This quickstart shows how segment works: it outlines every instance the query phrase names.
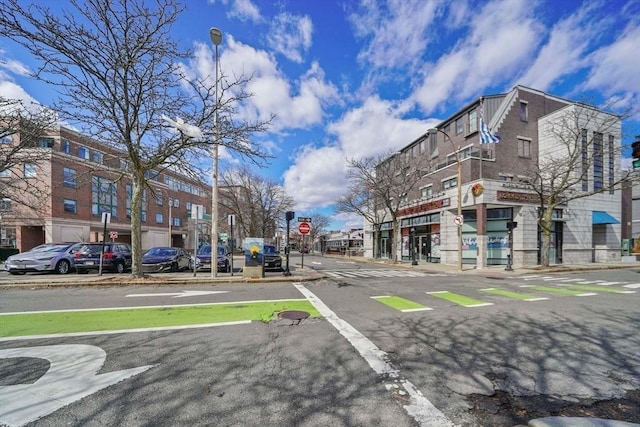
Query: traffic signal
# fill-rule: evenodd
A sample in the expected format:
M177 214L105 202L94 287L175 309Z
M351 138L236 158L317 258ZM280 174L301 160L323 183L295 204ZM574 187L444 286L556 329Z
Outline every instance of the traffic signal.
M632 144L632 164L634 169L640 169L640 135L638 135L637 137L636 135L636 139Z

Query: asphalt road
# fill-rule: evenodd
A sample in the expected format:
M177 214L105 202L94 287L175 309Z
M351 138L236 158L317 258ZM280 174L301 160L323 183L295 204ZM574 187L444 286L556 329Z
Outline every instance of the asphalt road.
M635 271L595 272L557 276L552 280L533 277L493 278L480 275L431 274L427 272L412 277L384 266L352 264L305 256L305 265L330 272L363 273L355 277L340 276L303 285L335 315L317 319L304 320L299 324L285 320L195 329L0 342L0 351L28 347L62 345L73 353L92 349L72 345L95 346L107 353L98 374L125 372L119 381L79 399L33 423L39 426L70 425L248 425L345 426L358 425L413 426L424 420L412 404L416 397L406 392L406 383L416 387L418 393L451 423L463 426L510 426L527 421L534 412L497 404L488 397L526 396L529 401L548 407L625 397L625 392L640 389L640 298L638 293L582 292L585 296L556 294L549 289L567 289L581 282L594 282L586 285L629 292L638 290L624 285L640 282ZM172 304L177 301L168 296L132 298L128 294L181 292L185 287L108 288L84 289L4 290L0 295L0 312ZM180 299L180 304L304 297L299 287L291 283L197 286L198 290L216 289L229 292ZM0 358L0 388L29 384L49 372L49 363L37 357ZM395 296L420 304L425 310L403 312L370 297ZM488 288L531 294L548 299L528 301L487 293ZM442 291L483 301L484 305L466 307ZM376 360L397 373L397 378L374 371ZM374 347L370 354L357 345L363 339Z

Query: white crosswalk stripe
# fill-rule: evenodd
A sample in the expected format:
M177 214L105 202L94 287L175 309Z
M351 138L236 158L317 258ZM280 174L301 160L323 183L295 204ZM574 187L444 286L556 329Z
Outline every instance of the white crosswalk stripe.
M547 282L550 281L559 283L566 282L570 284L589 285L605 286L620 285L625 287L634 288L640 287L640 284L626 284L629 282L622 282L614 281L610 282L605 280L586 280L581 278L561 277L557 277L538 275L527 275L519 278L528 281L543 281ZM517 277L512 277L513 279L517 279Z
M384 269L364 269L360 270L329 271L324 271L325 275L335 278L379 278L408 277L444 276L444 274L430 274L419 271Z

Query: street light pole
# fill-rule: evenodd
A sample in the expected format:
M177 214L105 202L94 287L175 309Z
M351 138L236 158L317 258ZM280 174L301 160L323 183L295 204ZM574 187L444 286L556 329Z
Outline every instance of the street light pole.
M210 30L210 38L215 47L215 101L214 124L214 140L212 158L213 156L212 181L212 211L211 215L212 219L211 238L211 277L214 278L217 276L218 254L218 165L218 76L219 63L218 48L222 41L222 32L218 28L212 27Z
M426 131L430 135L434 135L441 132L450 143L454 153L457 165L457 176L456 180L457 186L457 214L458 218L462 218L462 205L461 172L461 162L459 156L458 151L448 133L440 129L433 128ZM457 224L458 264L458 270L463 271L462 248L462 220Z

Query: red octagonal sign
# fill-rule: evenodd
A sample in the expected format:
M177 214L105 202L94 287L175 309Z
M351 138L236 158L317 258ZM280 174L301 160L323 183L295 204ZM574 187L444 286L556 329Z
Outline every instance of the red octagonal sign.
M303 235L309 234L310 230L310 224L306 222L303 222L299 224L299 232Z

